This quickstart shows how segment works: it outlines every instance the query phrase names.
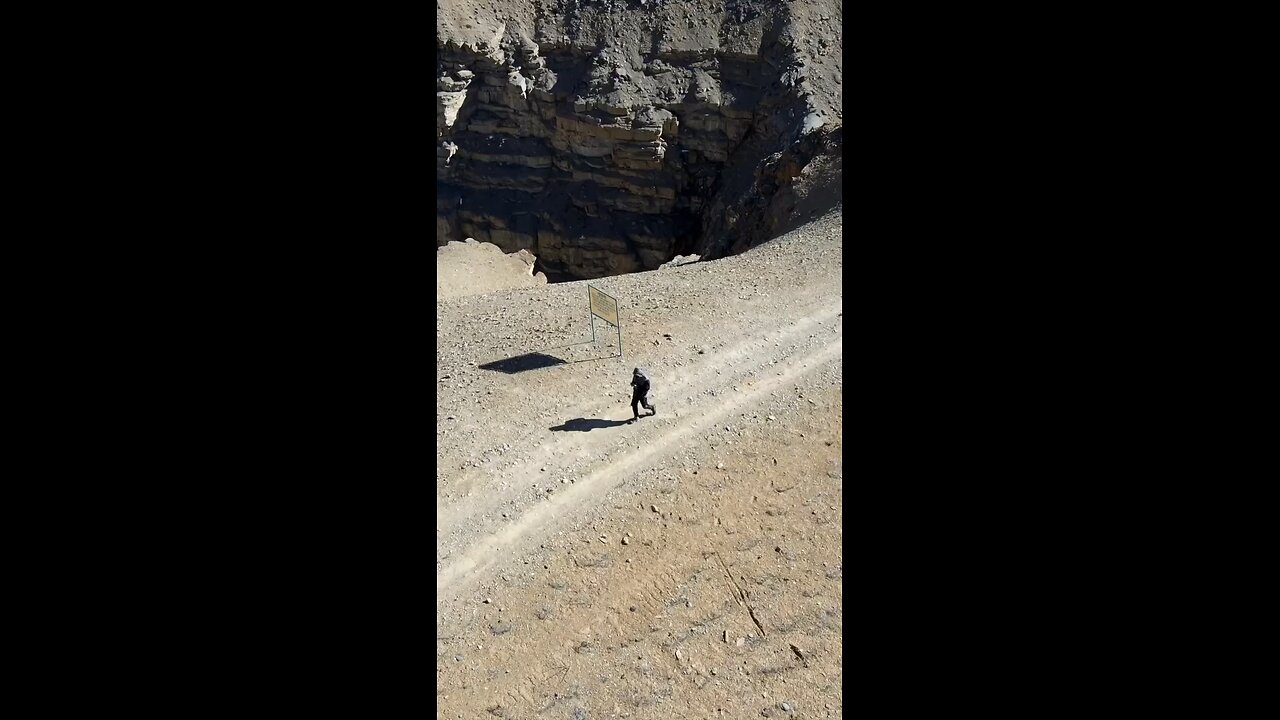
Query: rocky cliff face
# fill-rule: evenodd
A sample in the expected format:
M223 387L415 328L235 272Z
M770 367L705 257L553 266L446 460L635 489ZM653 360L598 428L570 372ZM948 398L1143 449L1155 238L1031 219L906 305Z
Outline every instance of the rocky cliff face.
M437 244L469 237L512 251L531 250L550 279L590 278L656 268L680 252L713 257L763 241L787 221L787 186L815 156L840 152L839 3L714 0L554 0L535 2L495 2L486 6L439 3L437 35Z

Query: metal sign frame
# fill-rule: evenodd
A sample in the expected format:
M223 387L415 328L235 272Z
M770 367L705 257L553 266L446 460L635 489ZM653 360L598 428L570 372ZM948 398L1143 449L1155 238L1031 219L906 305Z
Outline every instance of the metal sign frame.
M589 313L592 329L593 343L597 342L596 326L594 321L596 317L615 327L617 331L619 353L617 357L622 357L622 347L620 317L620 308L617 299L588 284L588 297ZM602 296L612 303L612 321L607 314L607 303L596 296ZM600 308L596 310L599 302Z

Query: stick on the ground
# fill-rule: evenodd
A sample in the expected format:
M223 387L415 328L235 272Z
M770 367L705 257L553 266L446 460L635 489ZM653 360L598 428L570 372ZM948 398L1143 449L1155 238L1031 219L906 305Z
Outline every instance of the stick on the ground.
M791 649L797 658L801 659L807 669L809 665L807 659L799 648L794 644L789 644Z
M762 637L766 637L766 633L761 623L756 616L754 610L748 602L746 594L733 577L727 566L718 552L715 554L725 573L729 579L737 593L735 597L743 607L747 609L751 619L760 632Z

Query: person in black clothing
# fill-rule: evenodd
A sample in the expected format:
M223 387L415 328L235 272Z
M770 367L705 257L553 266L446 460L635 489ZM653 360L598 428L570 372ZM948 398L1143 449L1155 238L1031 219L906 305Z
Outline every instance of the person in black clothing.
M634 368L631 386L634 388L631 403L634 415L633 419L628 422L633 422L639 419L639 405L649 410L649 416L656 415L656 409L649 399L650 383L649 379L641 368Z

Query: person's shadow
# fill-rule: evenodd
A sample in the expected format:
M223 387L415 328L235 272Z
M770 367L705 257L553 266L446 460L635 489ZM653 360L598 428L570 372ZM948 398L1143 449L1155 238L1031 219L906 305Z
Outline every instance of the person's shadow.
M576 418L567 421L561 425L548 428L552 431L573 431L588 432L594 429L619 426L629 422L625 420L611 420L592 418Z

